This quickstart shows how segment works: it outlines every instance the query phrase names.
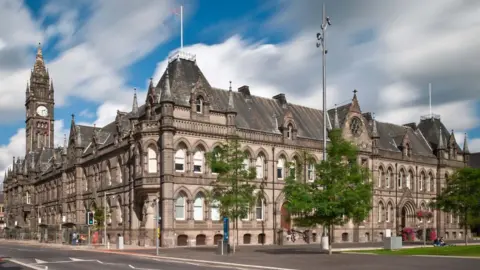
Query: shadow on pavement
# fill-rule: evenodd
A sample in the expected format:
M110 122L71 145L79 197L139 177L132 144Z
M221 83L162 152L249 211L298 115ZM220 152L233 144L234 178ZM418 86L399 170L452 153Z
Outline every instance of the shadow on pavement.
M25 268L21 266L18 266L10 262L4 261L5 260L0 260L0 269L9 270L24 270Z

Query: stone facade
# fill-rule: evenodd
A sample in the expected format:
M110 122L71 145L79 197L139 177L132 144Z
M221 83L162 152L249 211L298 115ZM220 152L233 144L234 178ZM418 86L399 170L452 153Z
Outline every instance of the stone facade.
M284 93L270 99L251 95L249 87L244 85L236 91L211 87L198 66L194 56L181 52L170 58L167 69L155 87L151 81L145 103L139 106L136 93L133 98L132 111L126 112L118 111L115 121L103 127L77 125L72 114L70 134L63 147L53 148L53 119L54 90L39 46L36 61L26 93L26 116L27 136L25 157L13 159L13 165L7 172L4 189L7 209L7 226L35 229L46 225L65 229L85 226L86 212L101 207L107 208L107 231L113 243L118 235L123 235L128 243L142 245L155 245L155 211L158 202L161 221L161 245L168 247L187 245L212 245L222 237L222 224L217 208L206 200L205 194L214 175L205 162L205 153L212 150L230 135L238 135L250 158L245 163L256 168L258 181L264 183L265 201L258 201L248 217L239 222L239 244L273 243L285 238L283 232L291 228L282 193L283 179L292 170L286 165L293 161L301 165L303 181L313 181L314 171L313 162L322 160L323 114L318 110L288 103ZM421 228L424 221L440 235L450 238L461 235L458 220L453 214L436 212L433 217L423 221L415 216L419 209L427 209L428 202L445 186L445 180L455 169L467 166L469 155L467 143L462 150L438 117L434 115L422 118L419 124L411 123L402 126L376 121L373 114L361 112L356 90L352 102L328 111L328 128L336 127L343 129L343 135L360 148L359 162L370 169L374 186L373 209L368 219L357 225L351 223L333 228L334 241L380 241L387 228L394 232L404 227ZM303 162L302 153L310 152L316 161ZM314 240L319 241L321 227L311 228Z

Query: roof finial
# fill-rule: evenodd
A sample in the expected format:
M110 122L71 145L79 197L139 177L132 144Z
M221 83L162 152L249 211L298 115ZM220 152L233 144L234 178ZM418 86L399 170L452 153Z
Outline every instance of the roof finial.
M43 61L43 54L41 44L39 41L37 49L36 59L39 60Z
M232 81L229 81L229 91L232 91Z

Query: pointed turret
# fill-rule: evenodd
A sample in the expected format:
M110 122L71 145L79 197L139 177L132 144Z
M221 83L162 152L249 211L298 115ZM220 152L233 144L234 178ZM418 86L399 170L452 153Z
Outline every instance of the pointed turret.
M43 57L43 53L41 45L41 43L39 43L37 48L36 59L34 66L33 73L35 74L48 75L47 72L44 61Z
M470 153L468 145L468 137L467 133L465 133L464 140L463 149L463 153L466 154L470 154Z
M230 83L228 97L228 104L227 111L229 112L233 112L235 109L233 97L232 84L231 80L229 83Z
M373 113L372 116L373 116L372 119L373 123L372 130L372 137L375 138L379 138L378 130L376 121L375 117L375 113Z
M335 129L339 129L340 127L339 119L338 114L337 106L335 104L334 117L334 121L333 128Z
M64 135L64 140L63 145L62 154L65 155L67 154L67 138L65 133Z
M167 66L165 77L165 84L162 90L161 91L161 102L173 102L173 98L171 92L170 85L170 81L168 68Z
M438 143L437 150L444 150L445 148L443 134L442 128L440 126L439 133L439 139Z
M134 93L132 107L132 115L137 116L138 116L138 104L136 88L134 88Z

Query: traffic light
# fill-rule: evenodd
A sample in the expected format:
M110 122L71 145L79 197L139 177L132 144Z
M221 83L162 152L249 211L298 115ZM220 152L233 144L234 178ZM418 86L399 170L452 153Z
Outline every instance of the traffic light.
M94 225L94 213L92 212L87 212L87 225Z

